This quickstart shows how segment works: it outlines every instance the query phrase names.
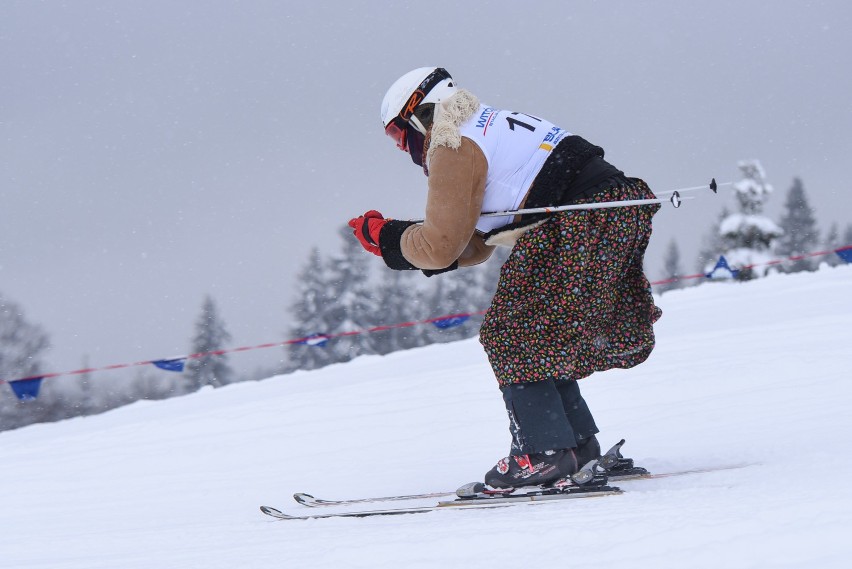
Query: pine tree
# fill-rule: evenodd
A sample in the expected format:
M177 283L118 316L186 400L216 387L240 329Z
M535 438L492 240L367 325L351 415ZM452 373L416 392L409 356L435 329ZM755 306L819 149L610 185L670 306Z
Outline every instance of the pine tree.
M9 379L35 376L39 374L42 366L42 356L49 346L49 339L40 326L31 323L25 318L23 310L19 305L0 294L0 378Z
M786 197L785 204L785 212L779 224L785 233L778 239L776 246L776 253L782 257L786 257L804 254L813 251L819 239L816 223L813 211L809 204L801 178L795 177ZM814 269L814 259L807 258L791 262L784 266L787 272L795 272Z
M852 224L848 224L844 231L842 242L840 245L841 247L852 246Z
M838 224L836 222L831 224L820 246L820 249L827 252L832 252L841 246ZM817 265L824 263L828 264L830 266L836 266L842 264L843 262L837 255L829 253L823 257L819 258L816 262Z
M488 260L472 269L476 271L479 278L478 299L474 301L480 310L488 308L496 292L502 267L509 257L511 253L511 249L506 247L497 247Z
M95 400L94 391L92 383L92 375L89 371L80 375L77 383L79 387L79 402L76 407L79 415L87 415L95 413L97 408ZM89 356L84 356L82 362L82 369L88 370L90 367Z
M657 286L660 294L672 290L678 289L683 287L683 283L680 279L683 275L680 263L680 253L676 241L672 239L667 250L664 260L664 269L665 275L664 279L668 282Z
M830 232L827 238L826 250L831 251L835 251L841 248L852 246L852 224L849 224L845 227L842 238L838 234L837 226L835 223L832 227L833 233ZM830 254L826 259L829 265L834 266L845 264L847 262L836 254Z
M160 400L169 398L180 392L180 388L179 375L148 368L143 368L137 371L129 387L129 398L134 401L139 400Z
M770 251L774 240L783 234L783 230L769 218L762 215L765 203L774 188L766 181L765 172L757 160L739 162L739 167L742 173L743 179L733 185L740 210L721 221L720 232L725 257L733 268L743 267L739 274L741 279L745 280L766 274L766 269L760 266L750 270L747 267L764 263L771 259ZM711 270L712 265L705 269Z
M431 292L427 297L427 305L430 309L430 318L460 314L467 314L479 310L482 295L481 286L481 279L476 268L467 267L436 275L430 278ZM437 325L430 326L428 333L429 341L437 343L456 341L474 336L478 333L478 322L481 318L474 318L458 325L444 328Z
M203 301L201 311L195 325L195 335L192 341L191 354L208 354L188 360L185 373L189 382L188 390L194 391L208 385L219 387L229 384L233 381L233 372L227 362L227 356L223 354L215 354L209 353L223 350L231 339L219 314L214 300L208 294Z
M380 324L394 325L420 321L429 318L424 306L416 279L423 276L416 271L387 271L376 288L376 296L381 308L380 313L385 321ZM374 345L378 354L386 354L396 351L409 349L429 344L429 339L424 325L416 325L397 327L373 333Z
M372 333L361 332L374 326L385 323L379 306L376 301L375 288L370 281L371 265L376 259L365 253L352 235L350 227L343 227L340 232L343 246L340 253L327 261L322 258L317 250L313 249L307 264L298 277L299 294L291 307L293 323L290 329L290 337L295 339L319 336L318 341L291 345L289 349L294 365L299 369L313 369L333 363L348 361L359 355L380 353ZM321 341L321 336L334 336L326 341ZM344 335L348 332L360 332L351 335Z
M371 269L379 259L365 252L357 240L353 238L351 227L343 226L339 233L342 240L342 246L340 254L332 258L329 268L333 301L327 308L328 319L334 333L358 332L385 323L381 309L376 302L375 291L370 279ZM337 363L348 361L360 355L375 354L379 352L374 344L375 340L371 333L362 332L356 334L339 337L330 342L328 347Z
M33 377L43 373L43 355L49 346L49 338L40 326L33 324L26 319L23 309L17 304L0 294L0 379L10 380ZM34 401L20 402L13 396L9 385L0 385L6 392L0 396L0 430L9 429L36 422L52 420L63 418L61 404L54 398L44 394L50 390L43 384L39 397Z
M294 340L332 333L334 324L326 319L326 312L334 299L332 291L332 277L327 269L328 264L320 254L319 249L315 247L310 250L308 259L297 277L297 289L296 300L291 304L290 311L292 322L289 328L288 337ZM287 349L292 368L307 370L319 368L334 362L333 356L322 344L303 343L289 345Z
M722 222L730 216L732 212L726 207L723 208L714 224L704 237L702 246L697 257L696 268L699 272L708 272L716 263L724 250L724 245L720 229Z

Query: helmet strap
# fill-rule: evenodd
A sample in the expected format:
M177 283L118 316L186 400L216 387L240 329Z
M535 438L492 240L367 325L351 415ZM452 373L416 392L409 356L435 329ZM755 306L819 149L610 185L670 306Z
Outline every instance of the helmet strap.
M417 117L416 115L412 114L408 119L411 125L422 134L426 135L427 130L422 123Z

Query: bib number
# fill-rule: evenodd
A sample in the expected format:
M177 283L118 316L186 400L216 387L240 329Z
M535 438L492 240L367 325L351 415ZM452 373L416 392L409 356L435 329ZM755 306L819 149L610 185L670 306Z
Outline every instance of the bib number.
M506 119L509 125L509 130L515 131L515 126L518 126L528 130L531 132L535 132L536 128L534 125L516 119L512 117L507 116ZM538 122L542 120L533 116L521 113L516 112L512 112L511 115L522 115L531 119Z

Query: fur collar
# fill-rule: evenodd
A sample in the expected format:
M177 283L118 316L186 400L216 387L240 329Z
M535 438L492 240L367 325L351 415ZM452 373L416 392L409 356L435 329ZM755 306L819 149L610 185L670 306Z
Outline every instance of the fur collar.
M493 230L487 233L484 237L486 245L513 248L518 239L527 232L538 227L547 221L546 219L541 219L537 220L532 220L526 223L513 223Z
M446 146L452 149L460 148L461 142L460 125L470 118L478 109L480 104L477 97L465 89L460 89L436 107L434 120L431 132L429 147L427 154L427 162L436 148L440 146Z

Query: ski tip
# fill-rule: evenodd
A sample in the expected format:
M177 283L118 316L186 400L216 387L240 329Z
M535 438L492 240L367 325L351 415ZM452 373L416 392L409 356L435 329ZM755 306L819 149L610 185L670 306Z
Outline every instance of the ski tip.
M709 186L711 190L715 193L717 193L717 189L718 187L715 178L712 178Z
M310 502L314 502L315 500L314 496L306 493L294 493L293 496L294 500L301 504L305 504Z
M281 511L275 508L267 506L260 506L261 512L267 515L278 517L282 517L285 515Z

